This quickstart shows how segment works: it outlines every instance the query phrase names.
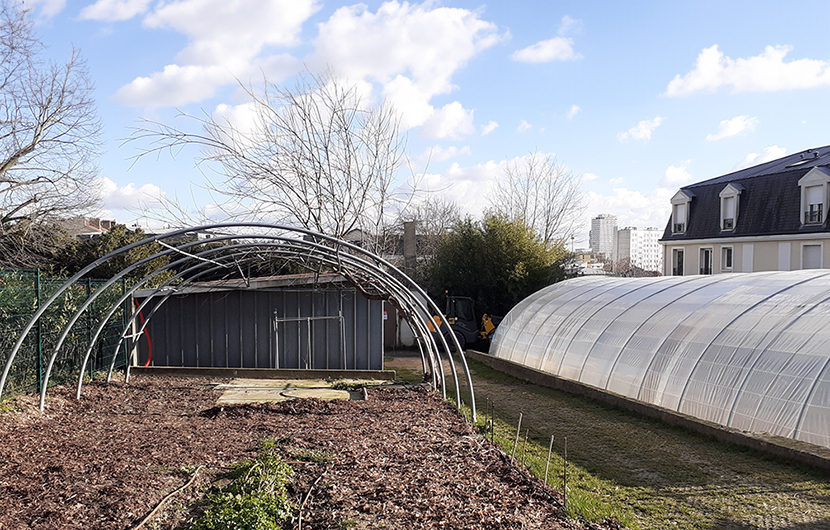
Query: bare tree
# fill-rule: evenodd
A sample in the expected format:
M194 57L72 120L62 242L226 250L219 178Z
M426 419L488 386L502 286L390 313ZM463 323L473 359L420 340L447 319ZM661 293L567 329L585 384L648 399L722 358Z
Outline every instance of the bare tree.
M547 244L568 240L575 232L580 215L584 208L579 179L563 165L559 164L554 156L540 153L536 151L525 158L506 162L503 176L494 185L487 197L494 214L505 216L509 220L522 220Z
M458 205L454 202L437 195L429 195L422 201L411 204L401 215L401 222L413 221L417 223L417 232L418 236L417 251L418 256L429 258L434 255L440 241L460 220L462 216Z
M95 112L92 83L78 51L74 49L67 61L61 64L42 60L43 46L35 34L26 9L12 0L0 0L0 156L0 263L8 265L39 265L27 259L26 249L51 244L35 235L42 227L59 218L83 213L99 200L93 183L97 172L94 161L98 153L98 139L101 126ZM28 256L35 262L40 260L35 251Z
M265 83L261 90L243 86L250 98L254 117L253 126L243 126L213 115L201 117L185 114L179 116L197 125L201 132L195 133L161 123L148 121L134 131L131 140L149 140L151 147L143 150L139 157L169 149L173 153L186 145L201 148L199 163L212 162L222 181L207 184L214 197L219 197L228 218L267 219L305 228L341 238L357 229L363 232L361 242L373 247L383 236L395 214L389 208L400 199L392 187L403 158L406 141L400 130L398 116L389 104L372 105L364 101L356 87L344 85L330 70L322 74L301 76L294 88Z

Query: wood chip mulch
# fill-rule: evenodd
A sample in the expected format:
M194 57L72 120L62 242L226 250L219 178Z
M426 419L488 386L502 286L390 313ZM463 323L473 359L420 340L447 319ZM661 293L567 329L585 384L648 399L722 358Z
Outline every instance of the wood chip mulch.
M593 524L569 520L563 514L560 495L528 474L466 424L450 405L421 387L393 387L369 390L367 401L327 401L304 399L277 403L215 406L218 393L208 380L134 377L129 385L93 383L85 386L83 399L76 401L70 388L50 389L46 413L39 413L35 398L24 396L3 404L16 410L0 413L0 529L69 529L184 528L200 513L198 499L208 490L222 484L222 474L236 461L257 456L262 440L273 440L286 461L294 461L295 475L290 491L299 512L287 527L308 529L361 528L409 529L418 528L475 529L542 528L549 529L617 529L616 523ZM143 521L165 496L187 484L198 465L204 470L189 491L177 493L151 521ZM311 462L300 461L310 454L326 456Z

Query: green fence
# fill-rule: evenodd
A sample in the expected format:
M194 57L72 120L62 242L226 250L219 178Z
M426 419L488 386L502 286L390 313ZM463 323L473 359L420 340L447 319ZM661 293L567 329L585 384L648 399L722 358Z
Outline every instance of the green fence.
M84 279L76 282L52 303L26 337L14 360L3 393L4 397L18 394L40 392L48 361L66 325L80 306L108 280ZM0 269L0 370L5 366L8 357L22 330L40 307L67 279L46 277L38 270ZM50 385L77 379L83 357L97 328L112 306L124 293L127 285L122 281L112 285L99 295L75 323L60 350L50 377ZM114 351L126 322L126 316L129 312L126 303L113 314L97 341L87 370L91 378L96 371L108 369L114 355L118 356L116 367L124 367L130 344L123 344L118 353Z

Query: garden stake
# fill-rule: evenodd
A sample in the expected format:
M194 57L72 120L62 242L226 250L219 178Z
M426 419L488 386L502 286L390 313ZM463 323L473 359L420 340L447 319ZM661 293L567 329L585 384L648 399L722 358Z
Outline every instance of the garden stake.
M551 456L552 452L552 448L554 441L554 435L552 435L551 438L550 442L548 455L546 465L544 479L545 484L547 485L548 483L548 473Z
M529 429L526 429L526 434L524 440L523 447L522 460L521 462L523 466L525 462L526 449L529 431Z
M565 508L567 508L567 436L564 439L564 444L563 477L563 499Z
M520 412L518 423L517 432L512 451L511 455L511 459L515 459L515 453L518 441L520 434L522 419L523 414Z
M491 402L491 444L494 444L494 404L495 403Z

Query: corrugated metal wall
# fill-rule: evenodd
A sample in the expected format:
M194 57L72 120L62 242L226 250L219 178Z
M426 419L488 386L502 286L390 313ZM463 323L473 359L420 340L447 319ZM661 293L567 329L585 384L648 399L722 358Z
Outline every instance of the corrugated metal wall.
M153 351L152 366L307 369L365 369L378 370L383 368L383 310L381 301L369 300L352 289L282 289L278 290L245 290L196 293L171 296L154 315L147 328ZM139 342L139 364L144 365L148 356L148 343L143 337ZM152 301L142 312L147 316L153 306Z

